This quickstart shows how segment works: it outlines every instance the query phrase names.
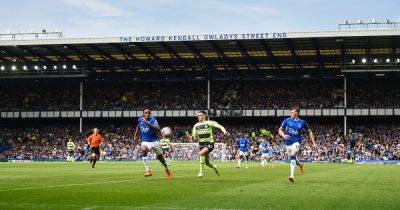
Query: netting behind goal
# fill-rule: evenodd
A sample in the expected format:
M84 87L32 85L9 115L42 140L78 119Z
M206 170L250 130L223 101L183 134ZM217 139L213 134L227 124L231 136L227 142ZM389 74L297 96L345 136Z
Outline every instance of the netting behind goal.
M198 143L172 143L171 145L173 150L172 154L172 158L175 160L198 160L199 158L199 147ZM211 156L213 160L224 162L227 158L226 148L226 144L220 143L215 143L214 148L213 152L212 150L210 157Z

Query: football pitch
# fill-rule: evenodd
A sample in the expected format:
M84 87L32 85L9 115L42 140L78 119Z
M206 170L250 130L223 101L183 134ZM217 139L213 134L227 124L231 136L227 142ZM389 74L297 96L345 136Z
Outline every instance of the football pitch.
M96 168L92 169L88 162L72 163L0 163L0 209L397 209L400 205L400 167L391 165L312 164L305 164L305 175L299 175L296 168L295 183L290 183L287 179L289 168L289 164L274 164L274 167L259 168L257 163L251 163L248 169L242 168L236 169L234 163L219 163L220 177L216 176L208 167L203 178L197 178L198 166L197 162L173 162L174 180L166 180L164 171L157 162L150 162L153 169L153 178L143 178L143 164L139 162L99 162Z

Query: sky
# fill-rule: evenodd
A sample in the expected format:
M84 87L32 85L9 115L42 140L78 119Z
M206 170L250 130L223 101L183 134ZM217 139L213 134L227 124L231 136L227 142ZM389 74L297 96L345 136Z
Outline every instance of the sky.
M278 32L313 31L337 30L339 24L345 21L356 22L360 19L367 23L374 19L381 21L387 19L394 21L400 21L400 0L265 0L132 0L0 0L0 33L24 31L28 32L33 29L37 31L44 29L51 31L56 29L63 32L65 37L109 37L132 36L161 35L197 34L220 33L245 33Z

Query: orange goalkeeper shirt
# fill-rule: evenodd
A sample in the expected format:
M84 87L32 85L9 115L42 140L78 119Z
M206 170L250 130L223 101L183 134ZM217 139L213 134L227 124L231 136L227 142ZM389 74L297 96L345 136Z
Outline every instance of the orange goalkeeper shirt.
M99 147L103 140L103 137L99 134L94 134L90 135L87 139L88 143L89 141L90 147Z

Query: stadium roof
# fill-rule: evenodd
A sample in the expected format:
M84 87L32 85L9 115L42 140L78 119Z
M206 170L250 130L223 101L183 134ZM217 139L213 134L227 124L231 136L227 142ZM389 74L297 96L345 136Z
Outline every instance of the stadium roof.
M169 71L200 71L207 69L212 71L227 70L251 70L277 72L285 70L300 72L320 71L336 73L342 71L344 65L356 69L397 69L398 64L397 60L400 56L400 29L392 29L390 30L352 30L309 32L255 33L237 34L213 34L191 35L95 38L67 38L24 40L0 40L0 65L44 65L73 64L84 68L90 72L148 72L160 70ZM364 57L368 62L360 62Z

